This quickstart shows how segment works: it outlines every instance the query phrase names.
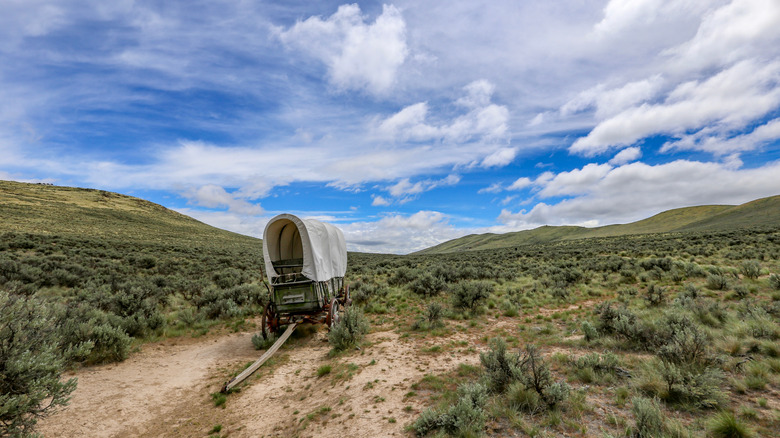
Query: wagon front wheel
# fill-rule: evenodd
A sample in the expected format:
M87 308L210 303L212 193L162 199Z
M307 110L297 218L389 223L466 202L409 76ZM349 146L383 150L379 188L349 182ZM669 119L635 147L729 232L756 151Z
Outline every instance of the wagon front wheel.
M326 323L329 329L330 328L337 323L342 319L344 311L344 306L338 299L334 298L331 300L330 307L326 319Z
M264 312L261 319L261 330L263 338L267 340L270 337L277 332L279 325L279 321L275 311L273 308L271 303L268 303L265 308Z

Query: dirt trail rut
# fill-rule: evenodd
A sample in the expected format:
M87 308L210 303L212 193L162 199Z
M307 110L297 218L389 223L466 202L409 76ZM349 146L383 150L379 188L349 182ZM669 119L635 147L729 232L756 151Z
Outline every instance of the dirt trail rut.
M179 339L148 345L122 363L87 368L65 377L78 376L78 386L68 407L40 423L40 430L47 437L207 436L215 425L221 425L221 436L240 437L311 437L332 434L344 436L402 436L404 426L414 419L423 407L415 398L405 397L411 386L426 374L447 372L461 362L473 363L479 359L473 354L446 353L434 355L420 354L421 343L402 339L393 331L378 331L367 336L368 346L333 359L328 358L329 347L324 327L293 340L242 386L239 392L229 395L225 409L215 407L209 395L219 390L229 374L261 355L251 345L251 333L230 334L206 339ZM324 364L332 365L331 373L318 378L317 369ZM433 343L445 343L452 340L441 337Z
M47 437L75 437L156 436L160 435L161 430L155 430L150 421L162 415L175 418L179 401L202 397L205 381L217 368L250 360L258 354L251 345L251 333L227 335L211 339L192 339L174 340L144 346L141 352L133 355L122 363L86 368L66 377L78 377L78 386L72 397L70 405L52 417L40 422L39 430Z

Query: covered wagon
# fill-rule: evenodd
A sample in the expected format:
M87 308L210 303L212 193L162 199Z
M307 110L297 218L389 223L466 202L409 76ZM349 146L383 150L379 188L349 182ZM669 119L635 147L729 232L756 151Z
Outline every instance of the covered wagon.
M349 302L349 292L344 279L347 266L347 254L345 240L341 230L330 224L312 219L303 219L290 214L281 214L271 219L265 228L263 238L263 251L270 296L262 317L262 332L264 337L277 331L281 326L296 322L326 323L329 327L340 318Z

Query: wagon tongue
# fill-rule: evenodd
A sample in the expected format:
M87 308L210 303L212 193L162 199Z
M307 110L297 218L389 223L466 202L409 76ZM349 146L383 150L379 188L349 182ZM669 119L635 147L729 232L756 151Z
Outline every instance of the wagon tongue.
M256 361L249 367L237 376L226 383L222 388L221 392L225 393L245 380L250 376L266 361L275 354L278 349L283 345L290 336L298 324L298 322L292 322L287 328L280 338Z

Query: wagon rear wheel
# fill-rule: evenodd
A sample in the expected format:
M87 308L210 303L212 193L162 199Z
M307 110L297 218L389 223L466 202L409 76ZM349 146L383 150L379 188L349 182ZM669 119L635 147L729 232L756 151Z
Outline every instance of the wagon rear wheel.
M329 329L335 324L342 319L344 312L344 305L336 298L331 299L330 307L326 319L326 323Z
M279 325L279 320L272 303L267 303L261 319L261 329L262 335L264 339L268 339L278 331Z

